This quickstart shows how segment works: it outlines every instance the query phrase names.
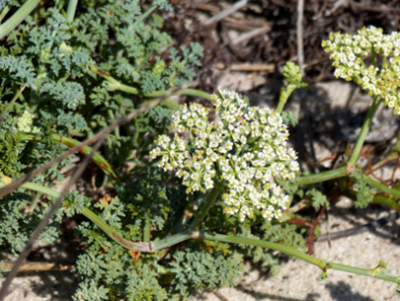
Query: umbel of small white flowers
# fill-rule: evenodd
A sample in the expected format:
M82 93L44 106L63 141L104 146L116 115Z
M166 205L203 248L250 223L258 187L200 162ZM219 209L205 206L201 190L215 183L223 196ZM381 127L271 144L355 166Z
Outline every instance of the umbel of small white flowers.
M166 171L176 171L176 175L183 179L183 183L187 187L187 193L200 190L204 192L213 188L215 183L223 186L225 192L222 196L225 203L224 212L230 215L236 215L241 222L247 217L252 218L259 214L268 220L281 217L281 209L286 209L290 199L276 183L275 178L288 179L293 179L299 170L299 164L295 161L297 157L294 149L285 147L289 133L279 114L267 108L251 107L237 93L219 89L218 94L211 97L221 120L216 123L208 121L209 110L199 104L182 105L179 111L173 114L173 127L179 134L190 133L193 143L193 147L189 147L188 142L176 134L173 139L165 135L158 136L157 147L150 152L151 158L161 157L158 166Z
M322 41L322 46L326 52L330 53L330 59L334 60L333 64L336 68L334 75L349 81L353 80L362 88L369 92L369 95L373 97L380 97L389 108L393 109L394 114L400 115L400 93L398 89L400 86L400 33L396 32L387 35L383 34L382 30L372 26L358 30L358 34L354 35L337 33L331 33L328 40ZM367 56L372 56L372 64L368 67L363 59ZM376 58L378 54L382 56L382 64L381 68L376 66L377 59Z

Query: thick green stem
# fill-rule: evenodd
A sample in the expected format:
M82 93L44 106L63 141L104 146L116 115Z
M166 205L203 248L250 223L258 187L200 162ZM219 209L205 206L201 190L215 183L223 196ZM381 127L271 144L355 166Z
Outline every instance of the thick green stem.
M307 254L295 249L279 244L260 240L247 238L224 235L206 232L198 232L197 236L201 239L231 243L237 243L256 246L278 251L298 258L316 266L322 269L326 266L326 262L320 259L317 259ZM193 236L196 237L196 233L194 233Z
M353 150L350 158L348 163L352 164L353 165L355 164L358 158L363 145L367 134L369 130L372 120L378 108L380 103L380 99L379 98L375 98L368 112L360 133L355 146Z
M372 203L379 204L386 206L397 211L398 212L400 212L400 204L396 202L396 201L384 196L384 195L379 194L374 196Z
M84 207L81 213L89 219L105 232L110 238L119 244L128 249L143 252L153 252L155 251L152 246L152 242L142 243L134 243L124 238L120 235L115 232L106 222L97 215L90 210L88 208Z
M145 223L143 230L143 242L146 242L150 241L150 221L151 220L147 219L143 222Z
M27 0L24 5L19 8L17 12L13 13L15 14L9 18L6 22L1 25L0 26L0 40L3 38L10 32L14 29L30 14L40 1L41 0Z
M328 263L322 260L306 254L298 250L289 247L274 243L254 239L239 237L230 236L205 232L194 232L191 236L208 240L232 243L236 243L257 246L274 250L293 256L318 267L322 270L324 276L327 277L326 273L327 269L331 269L356 274L363 275L400 284L400 278L395 276L386 275L377 268L371 270L334 263L328 262Z
M393 196L397 198L400 198L400 191L392 188L390 188L384 184L381 183L376 181L369 177L363 174L362 176L364 181L370 185L376 188Z
M277 113L281 113L286 103L290 96L293 92L295 90L298 88L296 85L289 84L288 86L284 87L281 88L280 93L279 102L277 107L276 110Z
M211 191L208 192L204 200L199 209L196 213L193 221L189 228L190 231L195 231L193 230L197 229L201 222L205 217L208 212L215 201L220 192L220 190L218 187L214 187Z
M181 108L180 107L179 103L178 103L173 100L169 98L167 98L159 104L165 107L169 108L175 111L177 111ZM144 98L144 103L151 101L152 101L152 98L146 98L145 100Z
M196 89L189 88L181 90L179 93L175 94L178 95L183 95L197 97L205 99L209 101L213 101L211 100L211 96L210 94ZM162 96L168 93L168 91L156 91L158 92L153 92L149 94L146 94L145 96L150 98L154 98Z
M39 192L40 193L45 194L55 199L59 197L60 195L60 193L54 190L37 184L29 182L27 182L20 186L23 188ZM0 186L1 188L5 186L3 183L0 183Z
M278 113L281 113L283 109L286 102L284 102L280 100L276 109L277 114Z
M306 207L309 207L311 204L310 200L304 199L300 201L300 202L293 206L286 210L288 211L286 212L295 213L301 210Z
M366 269L335 263L327 263L327 268L330 269L341 271L349 273L362 275L380 279L398 284L400 284L400 277L388 275L384 273L385 272L379 270L379 268L371 269Z
M165 238L160 240L157 240L152 242L154 251L155 250L161 250L172 246L182 242L191 238L191 232L188 230L186 230L182 232Z
M319 173L320 174L314 174L306 176L296 178L296 181L295 179L297 185L307 185L326 181L338 178L343 177L346 175L346 171L345 167L341 167L339 168Z
M394 200L390 197L380 194L375 194L373 198L372 203L379 204L386 206L399 212L400 212L400 204L399 204ZM353 190L348 188L344 180L343 183L339 184L339 187L342 193L347 196L353 199L357 199L357 192Z
M143 242L147 242L150 241L150 219L149 217L151 212L150 208L149 208L146 213L145 220L144 219L143 236Z
M105 79L110 82L110 87L114 90L119 90L128 93L142 96L146 98L153 98L160 97L171 92L169 91L158 91L147 94L143 94L141 91L134 87L128 86L121 83L117 80L105 72L96 67L91 67L91 70ZM205 99L211 101L211 94L195 89L188 88L180 90L173 95L184 95L197 97ZM176 105L176 103L172 104L173 100L164 100L163 104L174 109L179 109L179 106Z
M67 12L66 19L67 22L72 22L74 18L78 2L78 0L69 0Z

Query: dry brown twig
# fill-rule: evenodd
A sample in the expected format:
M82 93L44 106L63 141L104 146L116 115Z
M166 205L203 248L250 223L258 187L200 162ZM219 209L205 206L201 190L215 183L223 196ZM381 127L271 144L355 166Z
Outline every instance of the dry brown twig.
M239 36L239 37L232 41L232 44L236 46L253 38L267 33L271 31L271 25L267 25L267 26L260 28L258 28L243 34Z
M227 66L221 63L213 64L213 68L218 69L229 69L229 71L246 71L250 72L259 71L263 71L274 72L275 68L275 65L271 64L251 64L247 63L243 64L232 64L231 66Z
M19 269L19 272L26 271L64 271L71 270L74 266L75 265L62 264L58 263L40 262L29 262L22 264ZM2 268L6 270L11 270L15 263L11 262L7 262L1 265L0 264L0 268Z
M208 26L216 23L223 19L229 15L233 13L247 5L247 0L243 0L236 3L230 7L222 11L213 17L207 20L204 24L204 25Z
M303 38L303 18L304 4L304 0L300 0L298 1L297 10L297 49L298 63L300 67L301 71L301 72L304 76L304 59Z
M309 235L306 242L307 250L307 254L312 255L313 255L314 251L313 250L314 232L317 225L319 221L326 209L326 206L324 206L320 211L317 217L310 228Z

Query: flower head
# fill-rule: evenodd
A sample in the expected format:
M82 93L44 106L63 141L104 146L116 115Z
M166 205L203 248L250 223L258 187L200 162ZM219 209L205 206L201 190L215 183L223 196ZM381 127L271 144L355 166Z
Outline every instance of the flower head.
M225 203L224 213L231 215L236 215L240 221L258 215L270 220L281 216L281 208L285 209L289 202L289 198L276 183L277 178L284 180L294 178L299 169L294 150L285 146L288 136L287 128L279 114L267 108L252 107L237 93L219 88L218 95L212 95L212 100L215 106L215 110L221 120L215 124L208 121L208 109L199 104L182 105L179 111L173 114L173 128L177 129L179 133L188 132L192 138L193 144L189 151L187 147L188 143L177 134L172 139L165 135L159 136L156 147L150 153L151 158L162 158L157 165L165 170L175 170L177 176L182 178L188 193L199 190L204 192L213 188L216 183L224 188L225 192L222 197Z
M368 91L369 95L381 98L387 106L393 110L394 114L400 115L400 93L397 91L400 86L400 33L394 32L385 36L382 30L373 26L364 27L355 35L336 33L331 33L328 40L322 41L322 47L324 47L326 52L330 53L330 59L334 60L333 64L336 68L334 75L349 81L354 81L362 88ZM377 55L383 56L383 62L381 68L377 68ZM372 57L372 64L368 66L362 58L369 55Z

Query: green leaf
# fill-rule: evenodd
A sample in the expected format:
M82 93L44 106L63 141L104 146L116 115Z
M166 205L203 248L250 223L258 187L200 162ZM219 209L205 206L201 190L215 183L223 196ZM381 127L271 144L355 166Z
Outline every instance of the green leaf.
M306 193L306 197L309 197L311 202L311 204L314 208L318 209L322 206L329 206L329 202L325 195L323 194L318 190L314 188L312 189L307 191Z
M354 181L355 181L355 184L353 184L353 188L357 190L356 202L354 204L355 207L365 208L373 199L373 189L369 188L368 184L365 182L360 171L358 170L350 174L350 178Z

